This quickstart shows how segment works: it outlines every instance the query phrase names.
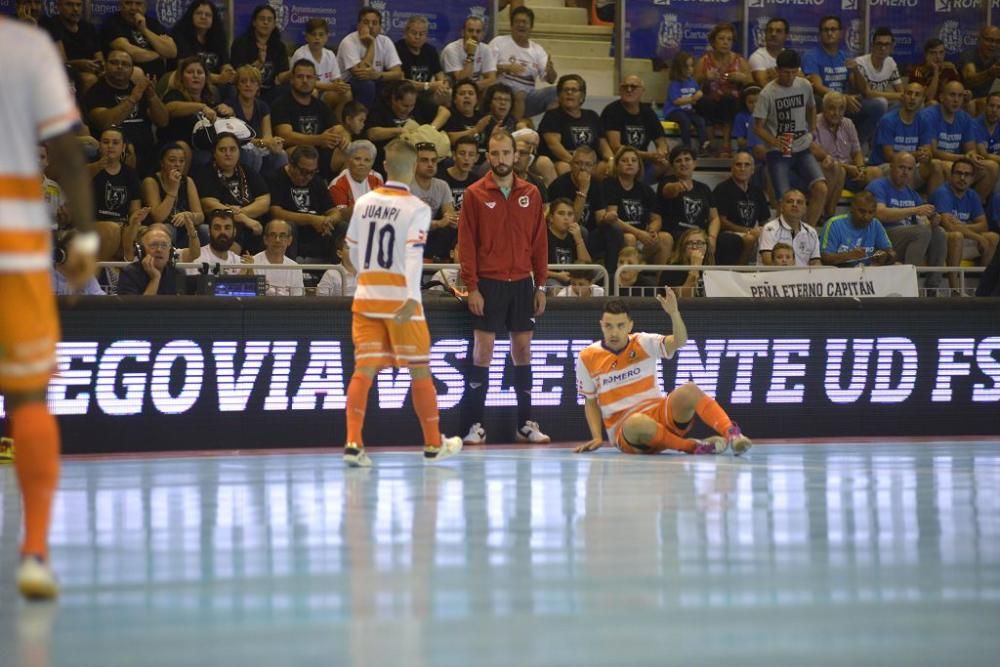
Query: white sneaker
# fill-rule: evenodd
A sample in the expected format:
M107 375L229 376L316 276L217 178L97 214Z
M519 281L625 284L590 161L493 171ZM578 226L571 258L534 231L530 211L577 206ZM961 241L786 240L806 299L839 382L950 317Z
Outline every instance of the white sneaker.
M453 437L446 437L442 434L440 447L434 448L425 446L424 451L424 457L425 463L434 463L454 456L461 452L463 446L463 442L461 438L457 436Z
M709 436L703 440L695 440L695 448L692 454L699 455L717 455L724 454L729 448L729 444L727 440L721 436Z
M480 423L474 423L471 427L467 435L461 439L465 445L476 445L485 444L486 440L486 432Z
M516 432L516 442L525 442L535 444L543 444L551 442L551 438L540 431L539 423L529 420Z
M24 597L33 600L45 600L54 599L58 594L58 584L53 572L46 562L35 556L29 556L22 559L17 576L17 585L19 590Z
M366 453L365 449L356 443L347 443L344 451L343 460L348 467L359 468L368 468L373 466L372 462Z

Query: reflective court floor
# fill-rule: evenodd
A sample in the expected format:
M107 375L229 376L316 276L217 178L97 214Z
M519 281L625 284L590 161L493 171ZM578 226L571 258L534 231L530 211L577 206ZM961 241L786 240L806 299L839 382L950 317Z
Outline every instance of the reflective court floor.
M20 507L11 467L0 468L0 667L192 665L506 667L682 665L1000 665L1000 442L762 445L744 459L676 456L628 457L606 449L588 456L557 448L473 450L437 467L425 467L418 452L374 452L375 470L344 470L336 453L76 460L66 462L52 530L53 558L64 590L58 605L28 605L18 600L14 585Z

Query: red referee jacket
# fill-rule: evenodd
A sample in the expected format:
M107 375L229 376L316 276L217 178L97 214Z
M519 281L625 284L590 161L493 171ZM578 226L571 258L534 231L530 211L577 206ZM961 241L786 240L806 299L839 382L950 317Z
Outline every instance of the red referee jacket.
M465 190L459 221L458 236L462 278L470 291L477 289L479 278L508 281L520 280L534 273L535 285L544 285L547 277L548 241L541 197L537 187L515 176L509 197L505 197L490 172L486 175Z

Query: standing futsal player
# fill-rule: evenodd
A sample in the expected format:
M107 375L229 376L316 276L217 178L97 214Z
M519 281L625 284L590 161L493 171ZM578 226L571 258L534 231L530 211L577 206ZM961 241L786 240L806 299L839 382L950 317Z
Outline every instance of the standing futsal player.
M59 589L48 560L48 532L51 504L58 484L60 439L56 421L46 403L49 378L55 366L59 326L51 279L51 224L41 185L42 181L38 159L38 142L47 143L50 163L58 166L74 227L84 231L74 241L76 251L93 259L97 252L91 195L81 151L73 133L80 121L60 57L46 33L7 18L0 18L0 102L0 221L0 392L4 397L10 432L16 445L15 468L23 500L25 527L17 585L26 598L55 598Z
M460 215L458 240L461 260L461 277L469 289L468 308L475 317L473 362L467 373L462 413L465 444L483 444L487 438L482 424L495 338L498 333L509 331L514 372L518 428L515 435L517 442L546 443L551 440L531 418L531 343L536 318L543 314L546 304L544 288L547 276L548 242L540 193L534 185L514 175L515 147L511 134L499 129L489 138L487 155L491 171L466 189Z
M369 467L373 464L364 449L362 434L368 394L375 376L383 366L409 367L412 380L412 402L423 432L425 461L443 460L460 452L463 443L459 437L447 438L440 433L436 392L429 367L430 339L421 300L421 279L424 247L431 219L431 208L410 193L409 185L414 177L418 152L410 145L397 138L386 146L384 163L387 179L384 185L358 198L355 203L346 238L351 260L357 271L357 287L353 301L352 337L355 349L355 369L348 391L346 409L347 435L344 460L350 467Z
M687 342L687 331L679 312L673 290L657 297L672 323L672 335L640 333L632 334L633 323L625 302L615 299L605 304L600 322L603 337L580 352L576 367L579 391L586 398L585 413L592 439L574 450L580 452L596 450L603 445L602 426L607 428L609 441L625 454L656 454L668 449L694 454L720 454L730 449L738 456L749 450L752 443L731 420L721 406L693 383L687 383L666 395L660 394L657 373L657 359L668 359ZM719 435L700 440L686 438L696 415Z

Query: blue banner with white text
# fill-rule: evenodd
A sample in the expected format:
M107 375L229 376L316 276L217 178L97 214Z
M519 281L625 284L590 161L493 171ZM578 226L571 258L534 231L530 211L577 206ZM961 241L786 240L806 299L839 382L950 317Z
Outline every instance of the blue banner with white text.
M912 65L923 63L923 48L926 41L932 38L941 39L944 44L947 60L957 62L959 53L976 45L977 32L984 18L983 0L870 0L870 31L882 26L892 28L896 41L893 57L901 65ZM994 0L994 7L1000 6L1000 0ZM994 25L998 17L994 12Z
M843 25L842 46L852 57L868 51L862 23L864 0L747 0L749 12L749 53L765 44L765 30L767 21L775 17L785 18L791 26L786 46L802 53L816 47L818 43L818 26L822 16L831 15L840 17ZM896 3L902 0L889 0Z
M741 25L742 3L738 0L630 0L626 3L625 16L625 57L669 60L681 51L700 56L709 48L708 34L714 26L720 23L731 23L737 31L732 50L741 54L744 50L740 42L742 31Z

